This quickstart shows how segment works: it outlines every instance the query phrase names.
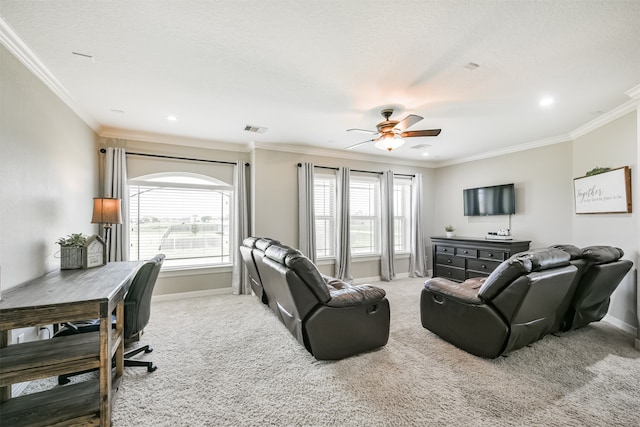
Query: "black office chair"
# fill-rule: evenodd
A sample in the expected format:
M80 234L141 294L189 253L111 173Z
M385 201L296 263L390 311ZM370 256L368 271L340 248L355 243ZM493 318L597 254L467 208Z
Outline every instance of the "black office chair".
M165 254L159 254L142 265L131 282L124 301L124 332L125 345L133 342L138 341L150 318L151 298L158 275L165 257ZM67 323L54 337L90 332L100 331L99 319L92 320L75 323ZM137 366L146 367L148 372L156 371L157 367L153 362L130 359L141 352L149 353L153 351L148 344L124 353L124 366ZM90 371L83 371L70 374L66 374L58 376L58 383L61 385L70 382L69 377ZM115 328L115 318L113 324Z

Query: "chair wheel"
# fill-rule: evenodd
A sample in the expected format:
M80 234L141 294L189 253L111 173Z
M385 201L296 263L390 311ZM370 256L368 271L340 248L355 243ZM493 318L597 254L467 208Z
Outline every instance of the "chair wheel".
M150 353L154 350L152 348L148 348L143 351L146 353Z
M58 379L58 385L64 385L69 383L72 381L67 377L59 376Z
M150 372L155 372L153 371L157 370L157 366L155 365L151 365L147 367L147 371Z

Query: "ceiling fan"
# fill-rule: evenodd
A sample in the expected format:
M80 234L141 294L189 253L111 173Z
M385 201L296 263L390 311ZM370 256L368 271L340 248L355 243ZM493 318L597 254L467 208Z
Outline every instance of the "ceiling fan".
M352 145L345 148L348 150L370 142L375 142L375 147L382 150L391 151L398 148L404 144L404 138L437 136L441 133L441 129L407 131L407 129L424 118L420 116L411 114L399 121L389 120L393 113L393 109L383 109L380 114L386 119L376 125L377 131L358 129L349 129L346 131L354 131L374 134L378 134L375 138Z

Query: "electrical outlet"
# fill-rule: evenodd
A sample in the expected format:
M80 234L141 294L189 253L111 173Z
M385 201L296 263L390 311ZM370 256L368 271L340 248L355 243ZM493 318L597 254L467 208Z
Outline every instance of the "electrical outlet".
M24 333L20 333L22 334L18 335L17 340L18 345L19 343L23 343L25 338L25 337Z

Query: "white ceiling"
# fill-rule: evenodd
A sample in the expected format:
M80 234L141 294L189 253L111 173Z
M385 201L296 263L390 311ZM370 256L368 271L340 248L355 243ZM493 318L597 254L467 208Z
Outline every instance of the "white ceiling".
M410 139L402 148L386 154L370 144L345 153L372 154L436 165L570 139L572 132L635 101L640 81L640 1L550 0L531 1L469 0L424 1L398 0L334 0L100 1L63 0L51 1L0 0L0 40L39 73L85 121L103 136L147 135L144 138L216 146L216 142L292 147L311 151L319 148L340 150L371 136L345 131L349 128L376 129L382 107L395 106L397 120L411 113L425 118L408 130L442 128L440 137ZM541 108L538 101L548 95L556 100L551 107ZM247 124L269 129L261 134L243 131ZM479 65L474 71L464 68L470 61ZM419 150L408 148L418 144L432 145ZM177 115L177 122L166 121L167 115ZM95 61L72 53L92 56Z

